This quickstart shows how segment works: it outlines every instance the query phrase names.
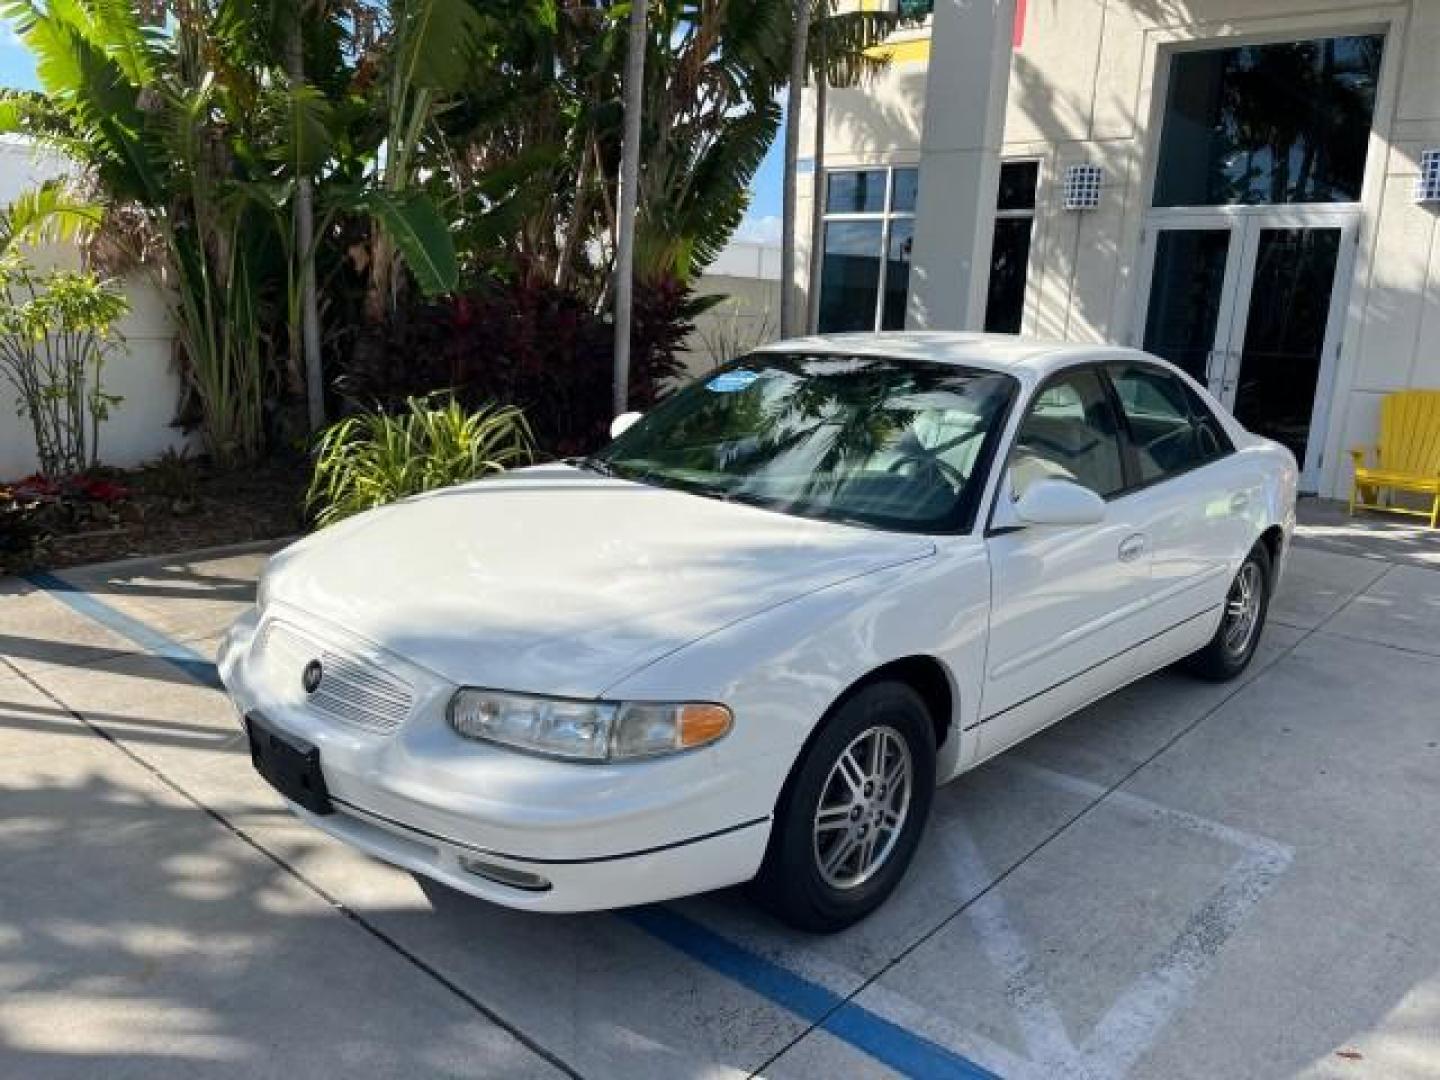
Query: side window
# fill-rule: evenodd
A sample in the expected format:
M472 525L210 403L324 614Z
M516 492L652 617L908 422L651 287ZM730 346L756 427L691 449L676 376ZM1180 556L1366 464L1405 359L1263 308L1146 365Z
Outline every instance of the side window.
M1126 487L1117 422L1109 397L1097 372L1087 368L1067 373L1047 384L1030 404L1008 464L1013 495L1018 498L1030 484L1039 478L1050 477L1072 480L1107 498Z
M1189 386L1185 384L1184 388L1190 407L1191 416L1196 428L1200 451L1207 461L1216 459L1234 451L1234 445L1207 403Z
M1136 364L1118 364L1110 367L1110 375L1121 404L1136 453L1140 483L1147 483L1197 467L1228 452L1229 446L1222 430L1200 400L1180 379L1158 368Z

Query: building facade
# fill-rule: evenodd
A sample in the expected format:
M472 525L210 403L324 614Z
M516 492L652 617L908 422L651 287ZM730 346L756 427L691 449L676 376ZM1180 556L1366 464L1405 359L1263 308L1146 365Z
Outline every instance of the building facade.
M1303 465L1303 490L1341 496L1350 485L1349 446L1374 443L1382 396L1397 389L1440 383L1440 0L1370 3L1299 0L938 0L928 21L894 36L889 69L869 86L827 92L823 162L814 162L815 95L807 95L808 177L802 177L800 289L816 329L965 328L1143 347L1176 362L1209 386L1251 428L1290 445ZM824 206L817 244L811 244L809 208L817 196Z

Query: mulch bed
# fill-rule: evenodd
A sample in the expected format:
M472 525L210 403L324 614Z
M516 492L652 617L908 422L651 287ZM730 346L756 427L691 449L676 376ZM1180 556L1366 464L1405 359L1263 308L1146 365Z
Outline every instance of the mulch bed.
M20 573L285 537L303 531L302 503L308 476L308 463L294 458L271 461L237 470L218 470L203 462L182 460L131 471L105 470L102 481L124 491L117 497L94 501L61 500L38 518L40 540L25 554L0 550L0 572Z

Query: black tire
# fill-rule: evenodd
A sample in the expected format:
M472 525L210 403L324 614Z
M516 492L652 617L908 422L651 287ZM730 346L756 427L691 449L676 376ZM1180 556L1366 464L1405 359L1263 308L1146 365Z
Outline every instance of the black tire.
M1228 592L1220 624L1210 642L1183 662L1185 669L1198 677L1212 681L1221 682L1235 678L1246 669L1254 655L1264 628L1272 586L1272 566L1268 549L1263 542L1257 542L1239 568ZM1247 577L1252 581L1252 588L1258 589L1252 623L1243 633L1243 639L1237 641L1238 625L1236 612L1245 601L1242 596Z
M929 712L919 694L903 683L883 682L863 687L834 710L795 767L780 798L765 860L751 890L757 900L783 921L796 928L819 933L838 931L867 916L888 897L905 873L925 828L935 788L935 733ZM841 757L851 752L850 767L878 752L882 760L879 769L861 770L859 785L842 772ZM872 776L894 775L909 765L903 812L898 809L903 784L876 785ZM820 864L841 855L840 844L849 842L857 848L829 871ZM816 820L824 798L829 819L822 824ZM867 873L864 861L867 855L874 860Z

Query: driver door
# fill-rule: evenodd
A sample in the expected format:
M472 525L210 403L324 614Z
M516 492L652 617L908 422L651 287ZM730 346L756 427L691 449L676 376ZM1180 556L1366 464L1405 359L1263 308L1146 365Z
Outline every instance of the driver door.
M1031 398L1006 463L994 520L987 538L991 571L991 619L981 706L980 756L990 757L1113 687L1119 679L1111 662L1142 639L1150 569L1149 539L1126 491L1124 453L1114 399L1095 367L1070 368L1049 379ZM1047 476L1079 482L1107 500L1107 513L1102 523L1081 526L1037 526L1017 523L1008 509L1030 483Z

